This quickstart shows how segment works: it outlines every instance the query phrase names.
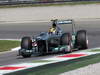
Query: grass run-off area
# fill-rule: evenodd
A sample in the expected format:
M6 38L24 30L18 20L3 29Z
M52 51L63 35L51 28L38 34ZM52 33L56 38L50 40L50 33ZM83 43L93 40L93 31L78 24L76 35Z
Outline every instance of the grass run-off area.
M19 75L21 75L21 73L24 75L60 75L58 74L62 73L72 70L77 69L81 67L88 66L90 64L94 64L100 62L100 54L97 54L93 55L85 57L75 59L67 61L59 62L60 63L51 64L39 67L36 68L32 68L28 70L25 70L20 73L21 72L14 73L14 74ZM10 75L14 75L12 74L10 74Z
M0 40L0 52L7 51L9 51L13 48L18 47L20 43L19 41L7 40Z
M45 3L37 4L23 4L9 5L0 5L0 8L11 8L24 7L34 7L47 6L59 6L72 5L80 5L93 4L100 4L100 1L80 1L78 2L70 2L56 3L47 3L43 4Z

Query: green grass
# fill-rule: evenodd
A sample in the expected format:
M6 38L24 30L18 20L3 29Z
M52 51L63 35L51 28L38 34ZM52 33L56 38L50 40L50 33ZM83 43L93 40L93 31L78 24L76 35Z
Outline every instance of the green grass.
M97 50L90 50L90 52L100 52L100 49L95 49Z
M23 4L11 5L1 5L0 8L15 8L19 7L17 8L22 7L37 7L40 6L38 7L45 6L59 6L72 5L70 6L75 5L80 5L84 4L82 5L91 4L100 4L100 1L83 1L81 2L70 2L58 3L53 3L41 4Z
M0 40L0 52L7 51L11 50L11 49L19 46L20 42L18 41L5 40Z
M42 63L54 61L52 60L36 60L31 62L36 63Z

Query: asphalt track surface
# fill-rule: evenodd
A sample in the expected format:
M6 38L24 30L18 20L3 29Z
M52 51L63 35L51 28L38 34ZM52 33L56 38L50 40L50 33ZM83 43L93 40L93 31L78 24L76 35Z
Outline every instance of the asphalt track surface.
M51 25L51 23L49 22L42 22L38 23L34 22L36 23L17 23L9 24L11 23L7 24L0 24L0 39L21 39L23 36L28 35L26 36L31 36L31 37L39 33L44 31L48 31L48 30ZM87 30L88 34L89 42L89 48L99 47L100 45L100 20L93 20L95 21L91 20L93 21L77 21L76 24L76 30L84 29ZM17 56L18 52L16 51L12 52L4 53L0 54L0 66L3 65L13 64L18 63L27 62L40 59L51 57L55 55L56 54L43 56L37 57L33 57L24 59L24 58ZM64 25L63 24L62 29L64 29L64 31L69 32L71 32L71 25Z

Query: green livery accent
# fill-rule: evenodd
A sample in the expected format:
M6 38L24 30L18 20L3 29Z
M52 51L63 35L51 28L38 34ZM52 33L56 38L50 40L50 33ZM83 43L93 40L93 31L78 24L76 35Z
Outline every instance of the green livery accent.
M61 46L61 44L59 47L53 48L51 49L55 52L58 51L62 51L63 49L67 49L67 46L65 45Z
M72 43L74 46L75 43L76 33L73 33L72 36Z

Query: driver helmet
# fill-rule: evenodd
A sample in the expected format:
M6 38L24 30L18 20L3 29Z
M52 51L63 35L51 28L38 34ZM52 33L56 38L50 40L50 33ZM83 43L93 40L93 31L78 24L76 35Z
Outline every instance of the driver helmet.
M56 31L56 29L52 27L52 28L49 29L49 33L55 33Z

